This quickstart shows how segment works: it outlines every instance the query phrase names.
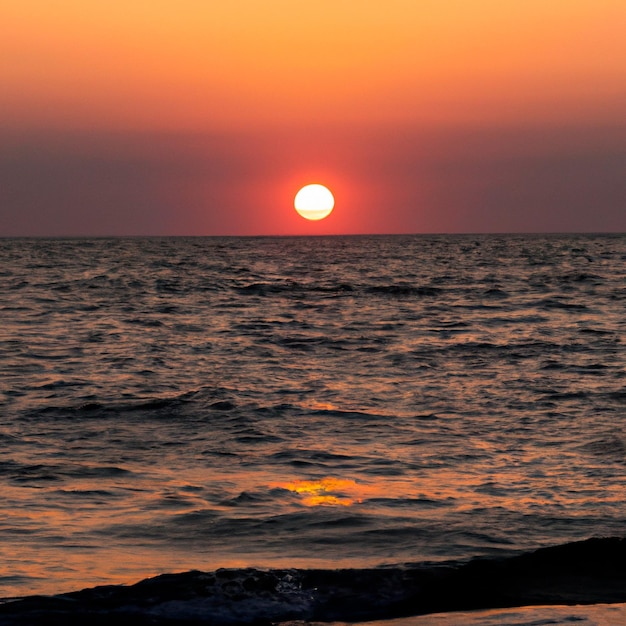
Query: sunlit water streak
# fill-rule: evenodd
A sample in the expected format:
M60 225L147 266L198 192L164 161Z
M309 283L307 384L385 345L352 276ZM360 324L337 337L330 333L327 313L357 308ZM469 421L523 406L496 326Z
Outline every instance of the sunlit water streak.
M625 357L626 303L626 236L383 236L379 237L36 240L0 240L0 480L2 485L0 595L61 591L106 582L130 582L160 572L236 565L330 567L441 560L518 551L600 535L623 535L626 519Z

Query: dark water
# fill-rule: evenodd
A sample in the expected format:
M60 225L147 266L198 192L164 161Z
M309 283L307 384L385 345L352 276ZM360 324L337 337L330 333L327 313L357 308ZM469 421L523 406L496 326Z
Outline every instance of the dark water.
M97 625L168 626L183 624L190 626L295 626L333 622L335 626L345 623L366 622L375 626L426 626L437 613L448 625L537 626L548 624L590 623L584 618L591 617L595 626L616 626L623 624L626 616L626 539L595 539L542 549L513 557L475 559L462 564L318 570L237 568L161 575L130 586L104 586L53 596L32 596L0 604L0 623L4 626L72 626ZM537 606L550 606L550 618L535 618ZM594 604L594 613L580 615L580 606ZM522 607L507 615L493 608ZM389 624L389 619L405 618L403 623ZM386 620L377 625L371 620Z
M626 520L626 350L626 236L383 236L379 237L36 240L0 240L0 546L0 596L67 591L105 583L130 583L159 573L224 567L355 568L512 554L595 536L623 536Z

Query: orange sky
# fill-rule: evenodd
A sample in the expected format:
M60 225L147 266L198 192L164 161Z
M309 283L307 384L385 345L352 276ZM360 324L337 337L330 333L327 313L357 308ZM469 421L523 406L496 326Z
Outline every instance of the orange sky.
M0 99L5 123L136 128L202 129L312 123L397 124L446 121L581 118L597 116L622 117L626 103L626 4L621 0L526 0L517 3L498 0L390 0L382 4L350 0L318 0L312 3L289 0L233 0L226 2L145 0L90 2L82 0L1 0L3 35L0 41Z
M18 136L45 133L127 133L233 137L241 147L248 132L256 148L276 161L280 152L285 161L273 163L273 194L293 178L295 184L310 182L308 172L328 172L353 200L363 201L364 187L371 186L373 196L429 202L427 187L446 183L431 177L438 164L421 162L420 169L402 181L396 173L417 160L397 144L386 162L381 153L393 149L386 138L405 134L420 142L423 132L481 129L488 135L504 129L532 129L540 153L542 129L573 129L572 142L591 155L608 149L609 171L620 170L616 155L623 146L623 135L607 149L605 129L615 128L623 134L626 105L626 5L625 0L388 0L382 4L353 0L232 0L228 2L144 0L89 2L82 0L0 0L0 131L19 144ZM206 198L235 198L215 180L204 200L197 180L184 191L197 205L167 222L221 233L219 218L194 222ZM370 147L380 167L394 169L393 179L373 181L361 148L374 132L379 136ZM392 229L445 228L448 222L403 221L398 216ZM234 155L223 150L208 157L223 172ZM7 200L28 208L28 192L15 188ZM0 234L16 232L14 215L0 222ZM189 144L185 163L198 157L198 138ZM344 217L342 229L361 232L366 227ZM611 178L613 202L623 201L622 187ZM588 135L588 128L601 128L600 147ZM242 146L233 172L251 156ZM438 143L429 138L428 146L439 153L451 140ZM503 145L488 144L490 154L508 152ZM185 185L185 177L172 180L171 193ZM253 196L237 196L252 211ZM385 229L384 221L374 219L369 228ZM310 142L314 144L311 162L304 158ZM322 155L331 145L333 156L325 163ZM121 180L114 199L125 198ZM150 229L138 220L132 230ZM238 184L256 183L243 177ZM605 224L615 229L613 216ZM126 232L121 224L112 231ZM409 188L417 180L422 188Z

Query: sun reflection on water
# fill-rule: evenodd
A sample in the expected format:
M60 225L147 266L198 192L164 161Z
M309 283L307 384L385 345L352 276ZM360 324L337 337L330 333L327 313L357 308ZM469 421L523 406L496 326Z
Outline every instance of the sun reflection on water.
M290 482L278 484L274 486L296 493L302 497L302 503L306 506L350 506L362 502L364 498L372 494L375 490L374 486L360 484L353 480L330 477L326 477L318 480L295 480Z

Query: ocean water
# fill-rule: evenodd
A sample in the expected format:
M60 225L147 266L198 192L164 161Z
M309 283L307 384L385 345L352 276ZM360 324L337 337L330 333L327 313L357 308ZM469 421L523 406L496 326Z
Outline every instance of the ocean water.
M369 622L369 626L522 626L570 626L574 624L578 626L619 626L626 623L626 605L604 604L586 606L578 605L573 607L569 606L530 607L470 612L441 613L427 616L405 619L389 620Z
M507 556L592 537L624 536L626 525L626 235L479 236L464 235L260 238L0 239L0 597L58 593L103 584L131 583L161 573L226 568L369 568Z

